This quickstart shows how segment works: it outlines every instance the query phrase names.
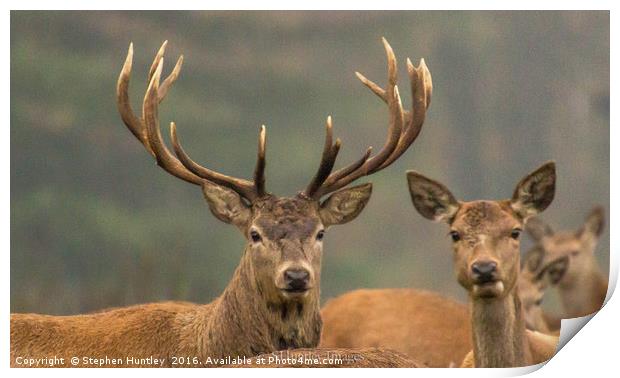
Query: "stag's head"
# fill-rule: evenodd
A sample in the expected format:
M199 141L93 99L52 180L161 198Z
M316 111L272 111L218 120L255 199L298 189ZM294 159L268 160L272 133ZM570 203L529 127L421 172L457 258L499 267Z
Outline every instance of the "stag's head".
M521 180L515 189L512 199L496 201L481 200L468 202L458 201L445 186L414 171L409 171L407 175L410 192L415 207L421 215L434 221L443 221L450 226L449 235L453 243L455 272L459 283L469 292L472 298L488 298L503 297L514 289L519 275L520 261L520 236L526 220L547 208L553 200L555 189L555 165L551 162L544 165Z
M597 264L594 252L604 228L604 208L596 206L590 213L581 227L576 230L554 232L552 228L539 218L532 218L525 227L526 231L537 244L533 248L530 253L538 253L545 262L555 261L566 258L570 263L566 272L556 272L552 283L561 285L574 283L582 273L586 273Z
M333 140L331 117L327 117L325 142L319 168L308 186L293 197L282 197L271 194L265 189L266 143L266 131L263 125L259 131L257 160L252 180L231 177L204 167L193 161L181 146L174 122L170 126L172 150L167 147L161 137L158 116L158 106L178 76L183 61L181 57L170 75L160 84L166 42L162 46L152 64L148 77L149 85L143 102L142 117L135 116L129 104L128 88L134 50L131 44L119 78L117 89L118 108L124 123L163 169L186 182L200 186L211 211L219 220L236 226L248 241L243 258L260 289L273 300L303 300L310 292L318 292L324 235L330 226L350 222L360 214L370 198L372 186L368 184L350 187L353 181L386 168L403 154L418 136L424 121L426 110L430 103L432 88L431 76L423 60L417 68L407 59L412 98L412 108L410 112L403 109L397 86L397 68L393 51L384 38L384 45L388 59L388 82L385 90L357 72L360 80L388 105L389 115L387 139L381 151L373 156L369 147L360 159L338 170L332 171L341 145L340 139Z

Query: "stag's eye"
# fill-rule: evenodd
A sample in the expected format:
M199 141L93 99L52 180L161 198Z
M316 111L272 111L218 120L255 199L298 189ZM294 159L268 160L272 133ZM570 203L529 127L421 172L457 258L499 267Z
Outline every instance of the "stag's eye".
M450 233L449 234L453 242L457 242L461 240L461 236L459 232L455 231L450 231Z
M579 251L575 250L576 251L572 251L571 254L573 256L577 256L579 253Z
M511 231L511 238L515 239L515 240L519 239L520 236L522 231L521 229L516 228Z
M252 230L250 233L250 237L254 243L258 243L258 242L262 241L262 237L261 236L256 230Z
M540 306L542 303L542 299L539 299L535 301L535 305L538 306Z
M325 233L325 231L324 230L320 230L320 232L319 230L316 236L316 240L318 241L322 241L324 237Z

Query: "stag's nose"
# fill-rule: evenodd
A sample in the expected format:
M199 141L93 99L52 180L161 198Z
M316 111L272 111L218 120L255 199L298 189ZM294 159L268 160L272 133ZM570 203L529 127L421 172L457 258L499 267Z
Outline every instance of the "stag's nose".
M307 289L308 281L309 283L310 274L307 270L303 269L292 269L284 271L284 280L287 286L287 290L298 291L302 291Z
M477 283L482 284L494 281L495 279L497 268L497 263L492 261L477 261L472 264L471 268L471 272L474 279Z

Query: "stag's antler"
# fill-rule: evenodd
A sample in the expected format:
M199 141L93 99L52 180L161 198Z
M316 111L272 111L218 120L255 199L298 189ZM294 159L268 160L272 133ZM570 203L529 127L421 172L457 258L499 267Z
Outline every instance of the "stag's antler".
M193 184L200 185L207 181L230 188L251 202L265 195L265 180L264 176L266 135L264 126L262 126L259 135L258 157L253 181L236 178L222 174L199 165L189 158L182 148L178 140L175 123L171 123L170 128L172 143L178 159L167 148L161 136L158 117L158 104L163 100L169 89L178 77L183 61L183 55L179 58L171 74L160 85L160 79L163 67L163 60L167 41L165 41L156 55L149 71L148 80L149 84L143 103L142 117L138 118L133 112L129 102L128 90L133 58L133 44L130 44L126 60L121 71L117 86L117 103L122 120L134 135L143 145L149 153L155 157L158 165L171 174Z
M359 79L388 105L389 113L389 120L388 137L381 151L371 158L371 148L367 149L361 159L331 174L340 146L340 139L332 145L332 132L331 117L327 121L325 145L320 165L316 175L302 194L310 198L317 199L328 193L338 190L359 178L376 172L388 166L402 155L418 136L425 119L425 114L430 103L432 91L432 78L422 58L418 67L414 67L411 61L407 58L407 67L410 80L412 95L412 111L404 111L397 85L397 65L393 51L387 40L382 38L387 57L388 65L388 82L386 91L359 73L355 72Z

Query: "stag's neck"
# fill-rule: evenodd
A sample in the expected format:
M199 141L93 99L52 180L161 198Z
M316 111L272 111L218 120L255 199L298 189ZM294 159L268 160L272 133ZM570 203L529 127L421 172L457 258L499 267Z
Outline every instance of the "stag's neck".
M525 366L527 359L525 328L525 322L520 300L514 289L512 293L503 298L483 299L472 299L471 304L475 367L508 367Z
M320 338L321 322L319 307L319 292L317 286L304 302L283 301L279 298L269 298L269 293L257 282L248 259L243 258L241 263L223 294L212 304L213 308L205 314L205 331L203 335L203 346L201 354L207 357L217 358L251 356L290 348L317 347Z

